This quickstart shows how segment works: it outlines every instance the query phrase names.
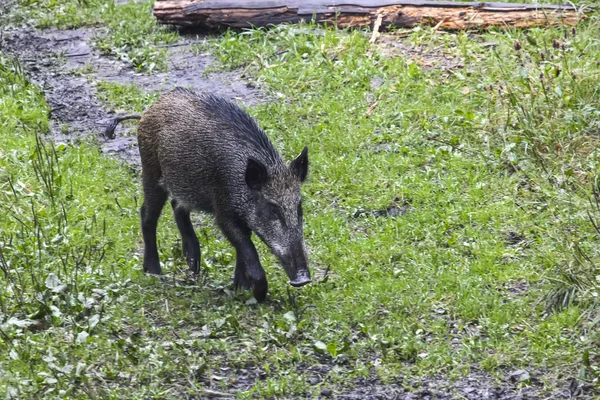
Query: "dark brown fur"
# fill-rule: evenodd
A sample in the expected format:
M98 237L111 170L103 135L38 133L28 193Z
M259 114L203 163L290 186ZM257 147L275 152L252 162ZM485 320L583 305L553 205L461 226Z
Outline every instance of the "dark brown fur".
M255 232L280 260L293 286L301 286L311 281L303 238L303 224L300 189L308 170L307 147L290 165L286 165L265 134L248 114L231 102L211 95L199 95L184 89L176 89L164 95L142 115L138 130L138 140L142 163L142 180L145 198L141 211L142 230L145 244L144 259L144 271L157 274L162 274L156 246L156 227L162 209L169 195L178 227L182 236L183 250L191 270L197 273L199 269L200 253L199 244L190 219L190 211L197 210L212 213L224 234L236 249L235 285L252 289L257 300L263 300L267 292L267 279L251 239L251 233Z

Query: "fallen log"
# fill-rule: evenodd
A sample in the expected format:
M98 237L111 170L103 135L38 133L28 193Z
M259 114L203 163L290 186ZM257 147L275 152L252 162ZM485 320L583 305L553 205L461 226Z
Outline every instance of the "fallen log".
M240 28L255 27L314 20L319 23L332 23L341 28L373 26L379 18L381 30L390 26L410 28L419 25L434 26L438 29L459 30L474 28L485 29L492 27L505 28L511 27L522 28L562 25L574 25L583 17L574 6L566 5L553 5L502 3L461 2L420 0L359 0L343 2L320 0L156 0L154 6L154 15L160 23L208 28L225 27Z

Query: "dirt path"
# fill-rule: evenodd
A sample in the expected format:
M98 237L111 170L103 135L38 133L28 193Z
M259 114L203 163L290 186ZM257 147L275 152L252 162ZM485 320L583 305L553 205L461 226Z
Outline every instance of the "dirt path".
M101 28L82 28L73 30L36 30L26 29L4 32L2 50L20 59L29 78L43 88L48 103L52 110L51 119L51 130L57 140L67 140L91 134L100 137L102 150L135 165L139 165L139 156L135 137L118 135L114 140L107 141L102 136L103 129L113 117L115 111L110 109L97 98L95 86L100 81L135 85L147 92L166 92L177 86L190 87L199 92L210 92L249 105L256 104L265 98L236 72L204 73L213 60L209 55L195 55L188 46L198 39L184 36L178 46L168 48L169 72L138 73L126 63L103 56L91 47L91 38L102 33ZM76 72L84 67L92 67L93 71L82 76Z

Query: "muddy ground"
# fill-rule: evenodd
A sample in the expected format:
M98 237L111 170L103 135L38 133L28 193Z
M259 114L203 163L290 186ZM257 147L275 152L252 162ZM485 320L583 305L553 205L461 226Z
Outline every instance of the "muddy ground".
M66 141L91 135L97 136L103 151L135 165L140 164L135 136L118 134L115 140L106 140L101 133L115 113L97 98L95 85L99 80L136 85L148 92L165 92L176 86L191 87L200 92L211 92L251 106L269 99L237 72L204 73L214 59L208 54L195 55L190 46L199 40L196 34L182 35L182 41L168 50L170 71L150 74L137 72L124 62L103 56L91 47L90 40L94 35L102 34L102 28L85 28L73 30L36 30L18 28L3 32L2 51L20 58L28 78L42 86L51 110L51 132L57 139ZM344 392L323 391L320 397L351 400L366 399L422 399L485 399L506 400L592 398L584 393L587 389L575 380L570 379L554 382L558 389L548 393L543 391L544 373L539 371L507 371L499 383L489 374L479 371L475 365L468 377L453 382L442 376L417 380L399 376L396 383L383 384L376 378L357 381ZM249 389L259 377L258 369L238 370L227 368L232 392ZM306 368L309 384L315 385L324 380L333 366L324 362L323 366ZM79 69L88 65L95 71L84 75L75 73ZM447 68L461 68L460 64L452 60L444 60ZM400 56L412 55L399 44L392 47L402 50ZM206 382L209 388L212 382Z
M169 62L169 71L150 74L138 73L125 62L103 56L91 47L91 38L102 33L102 28L83 28L72 30L42 30L20 29L4 32L2 50L19 58L30 79L42 87L52 112L51 125L52 133L57 140L66 140L91 134L99 136L102 144L102 150L135 165L140 164L135 135L118 135L114 140L105 140L102 133L115 113L96 97L96 82L103 81L125 84L134 84L147 92L166 92L178 86L189 87L199 92L215 93L247 105L252 105L265 100L250 82L244 81L236 72L204 73L214 60L207 54L195 55L190 46L202 40L195 34L184 35L182 41L167 49ZM92 72L83 74L77 73L85 66Z

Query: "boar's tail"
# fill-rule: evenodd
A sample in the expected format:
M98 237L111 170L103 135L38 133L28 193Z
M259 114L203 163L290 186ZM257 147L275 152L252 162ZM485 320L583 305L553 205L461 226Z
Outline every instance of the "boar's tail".
M115 130L118 124L124 120L135 119L139 120L142 116L138 114L128 114L130 115L125 115L119 116L112 120L111 122L106 128L104 135L109 139L114 139L115 137Z

